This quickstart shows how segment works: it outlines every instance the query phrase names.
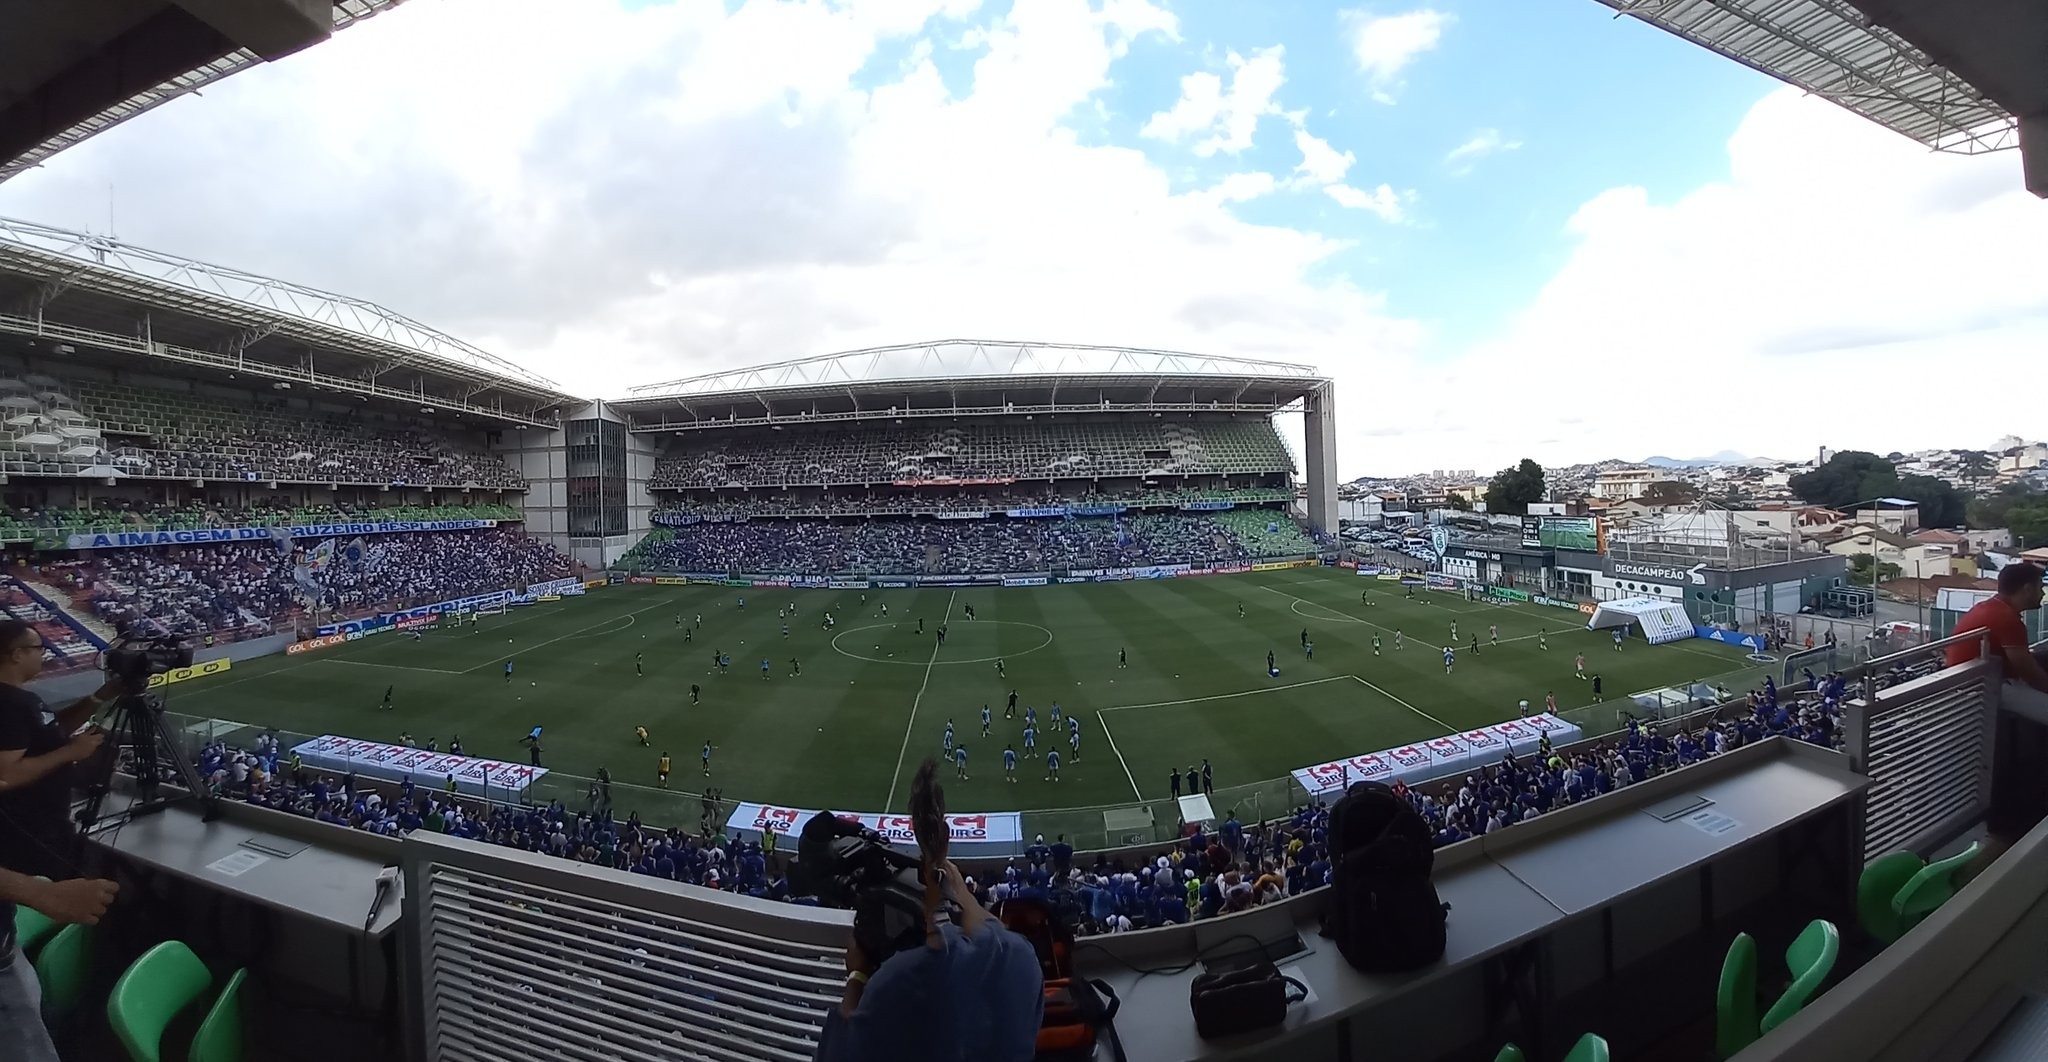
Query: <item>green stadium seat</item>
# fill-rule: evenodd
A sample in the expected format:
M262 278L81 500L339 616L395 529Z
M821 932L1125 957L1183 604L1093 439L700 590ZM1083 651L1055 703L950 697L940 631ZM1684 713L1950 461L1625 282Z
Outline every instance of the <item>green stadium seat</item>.
M1726 953L1718 987L1716 1006L1716 1056L1725 1060L1747 1048L1759 1035L1759 1021L1756 1004L1757 954L1755 940L1748 933L1738 933Z
M1502 1046L1495 1057L1494 1062L1526 1062L1526 1057L1519 1047L1511 1042Z
M1792 983L1764 1015L1761 1025L1761 1032L1768 1032L1792 1017L1819 991L1839 957L1840 941L1837 926L1825 920L1817 919L1810 922L1787 950L1787 964L1793 976Z
M60 928L58 923L37 911L25 906L17 905L15 917L15 929L17 944L24 955L32 959L38 951Z
M240 995L248 970L242 969L233 973L196 1033L187 1056L188 1062L240 1062L243 1057L243 1027L240 1003Z
M1895 941L1904 933L1906 926L1894 907L1894 900L1924 866L1924 860L1915 852L1898 850L1881 857L1865 867L1858 880L1857 897L1858 922L1864 932L1883 943L1888 944Z
M1608 1045L1603 1037L1591 1032L1584 1034L1565 1057L1564 1062L1609 1062L1610 1054Z
M1957 855L1930 863L1920 869L1894 896L1892 906L1903 931L1911 928L1955 894L1955 876L1978 856L1982 844L1974 843Z
M43 1012L47 1023L52 1029L67 1025L91 981L93 947L97 934L95 927L74 924L64 926L42 947L35 961L35 968L41 987Z
M176 1015L210 989L213 978L203 962L182 942L168 941L154 947L137 959L119 978L108 1001L108 1021L133 1062L162 1062L162 1036ZM238 1011L232 1021L239 1027Z

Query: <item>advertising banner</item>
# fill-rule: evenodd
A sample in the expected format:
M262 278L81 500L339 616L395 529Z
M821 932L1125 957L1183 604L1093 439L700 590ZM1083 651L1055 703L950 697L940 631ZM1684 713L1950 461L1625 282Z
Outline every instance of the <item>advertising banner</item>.
M1015 478L1005 477L964 478L945 476L939 476L926 479L892 480L892 486L905 487L933 487L1009 485L1015 483Z
M496 527L496 520L441 520L319 524L282 527L246 527L161 531L144 531L70 535L66 541L67 548L76 549L126 548L307 538L343 538L370 534L475 529Z
M325 635L299 641L286 646L287 655L295 655L310 651L343 644L349 639L344 635Z
M1547 735L1554 745L1565 745L1583 738L1581 728L1546 713L1411 745L1407 745L1296 770L1291 774L1311 795L1336 795L1347 784L1371 779L1388 783L1398 780L1414 784L1458 773L1473 767L1497 762L1511 749L1518 754L1534 751L1540 738Z
M1435 573L1429 573L1424 578L1424 585L1433 590L1446 591L1455 591L1460 589L1461 584L1459 579Z
M1089 581L1088 577L1076 576L1062 576L1056 578L1055 582L1059 584L1070 584L1085 583Z
M658 510L650 514L649 518L652 523L661 526L673 527L693 525L701 521L700 516L679 511L669 510Z
M398 783L410 778L420 787L443 788L449 775L455 775L458 792L489 797L512 798L522 794L532 783L549 773L547 768L419 750L405 746L326 735L298 744L292 750L307 766L340 773L353 771L360 776Z
M1708 626L1698 626L1694 629L1696 637L1746 648L1755 654L1764 652L1763 640L1759 635L1741 633Z
M438 621L438 616L427 616L423 617L408 617L393 624L394 629L402 631L417 628L427 628L435 626Z
M1382 575L1383 569L1377 566L1365 565L1361 564L1356 566L1356 574L1360 577L1376 577Z
M938 519L950 520L987 519L991 514L986 511L943 511L935 514Z
M1068 510L1061 507L1033 507L1007 510L1006 515L1010 517L1017 518L1062 517L1067 515Z
M320 626L315 630L318 635L341 635L371 633L387 629L400 620L406 618L432 616L444 611L465 611L510 598L511 591L502 590L487 594L476 595L373 617ZM582 590L578 582L578 594Z
M613 580L620 577L615 576L611 578L597 578L584 580L583 583L586 589L602 587L610 585Z
M1020 813L998 813L950 814L946 816L951 840L956 843L1019 844L1024 840ZM793 838L799 834L804 824L817 814L817 810L741 802L736 804L728 819L727 829L754 832L773 832L784 838ZM835 817L862 825L879 833L893 845L914 847L916 843L908 816L834 811Z
M1541 531L1542 518L1538 516L1523 516L1520 522L1520 537L1521 545L1525 548L1540 548L1542 544Z
M1516 602L1530 602L1531 595L1526 592L1509 588L1493 587L1488 589L1488 596L1497 600Z
M1356 570L1360 567L1356 560L1346 559L1336 561L1336 566L1340 568Z
M1126 506L1116 505L1096 505L1094 506L1078 506L1068 507L1065 511L1067 515L1079 517L1095 517L1119 515L1127 511Z
M171 669L161 674L148 676L147 687L152 689L230 671L231 661L225 658L195 663L189 667Z
M1320 562L1313 560L1294 560L1290 561L1253 563L1250 567L1250 571L1260 571L1281 570L1316 565Z
M624 584L630 581L638 581L640 577L629 577L626 573L618 572L611 572L607 574L609 582L613 585L619 585Z
M1000 585L1007 587L1042 586L1047 585L1049 579L1044 576L1004 576Z
M1582 602L1575 605L1576 610L1582 614L1591 615L1595 613L1597 609L1596 605L1591 602Z
M832 579L827 581L830 589L838 589L865 590L869 588L869 582L864 579Z
M1234 503L1226 501L1190 501L1181 503L1179 507L1182 511L1222 511L1234 508Z
M1409 581L1405 575L1398 571L1380 570L1375 577L1381 581L1404 583ZM1420 579L1415 581L1419 583Z
M827 588L832 582L824 576L796 576L787 581L789 586L796 588L816 589Z
M1427 580L1421 576L1400 575L1395 578L1402 584L1408 586L1423 586L1427 585Z
M875 587L882 588L907 588L913 585L910 581L901 579L883 579L881 580L873 580L872 583Z

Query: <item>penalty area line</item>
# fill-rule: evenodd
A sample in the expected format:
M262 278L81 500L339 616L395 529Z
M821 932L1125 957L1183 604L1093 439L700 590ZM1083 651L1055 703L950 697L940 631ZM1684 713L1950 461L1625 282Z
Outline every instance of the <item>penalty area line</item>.
M1103 711L1097 710L1098 725L1102 730L1105 740L1117 758L1133 790L1134 798L1141 802L1145 799L1126 760L1122 755L1114 740Z

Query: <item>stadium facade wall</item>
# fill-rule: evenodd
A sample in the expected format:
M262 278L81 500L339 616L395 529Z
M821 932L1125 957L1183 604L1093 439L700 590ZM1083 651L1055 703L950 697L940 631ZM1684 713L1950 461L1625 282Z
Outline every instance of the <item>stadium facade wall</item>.
M526 533L556 546L575 560L593 569L603 569L622 556L650 530L656 499L647 489L658 456L652 436L630 431L628 420L606 403L594 402L564 414L564 427L507 429L497 434L492 448L531 484L524 501ZM621 472L621 463L590 459L582 447L572 447L572 434L589 422L619 425L620 431L603 435L623 446L623 484L596 484L591 481ZM609 518L605 522L622 529L618 533L586 534L591 521L578 519L577 508L587 506L591 497L602 499L595 504L622 507L623 519Z
M1319 530L1333 535L1338 531L1335 402L1335 381L1325 381L1307 397L1304 407L1304 473L1307 498L1306 523Z

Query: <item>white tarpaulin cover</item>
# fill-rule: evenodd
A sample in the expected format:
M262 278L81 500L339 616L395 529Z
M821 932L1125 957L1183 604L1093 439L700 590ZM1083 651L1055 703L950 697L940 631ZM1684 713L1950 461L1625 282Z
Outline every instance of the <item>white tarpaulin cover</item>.
M1647 641L1652 644L1660 644L1694 637L1694 624L1681 604L1654 597L1639 597L1600 602L1586 626L1593 630L1639 625Z

